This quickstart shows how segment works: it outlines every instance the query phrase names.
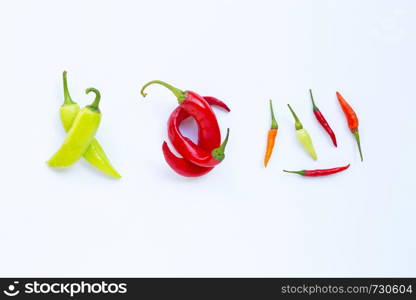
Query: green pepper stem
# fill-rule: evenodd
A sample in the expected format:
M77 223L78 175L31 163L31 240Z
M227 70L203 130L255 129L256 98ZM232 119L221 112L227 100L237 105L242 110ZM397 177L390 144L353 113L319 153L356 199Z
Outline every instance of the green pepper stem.
M270 106L271 116L272 120L271 129L278 129L278 124L275 118L275 117L272 104L272 100L270 98L269 102Z
M295 126L296 130L299 130L303 128L302 124L294 111L290 105L291 104L287 104L295 120Z
M67 79L67 71L64 71L63 74L63 80L64 98L64 103L63 105L75 104L75 103L72 99L69 92L68 88Z
M293 171L283 170L284 172L296 174L303 176L304 176L305 172L304 170L298 171Z
M360 139L358 129L357 129L352 132L356 140L359 150L361 161L363 161L363 156L361 148Z
M148 96L146 95L148 94L143 91L150 85L153 84L159 84L169 89L176 97L180 105L183 102L186 97L186 93L183 91L163 81L158 80L154 80L147 83L142 87L141 91L141 95L144 97Z
M96 89L91 87L91 88L86 89L86 94L89 94L90 92L94 92L96 96L93 103L90 105L88 107L94 110L99 111L99 107L98 107L100 102L101 96L100 92Z
M314 112L315 110L319 110L319 109L316 105L314 101L313 94L312 95L312 91L310 88L309 91L313 107Z
M225 149L228 142L229 136L229 132L230 132L229 128L227 128L227 132L226 136L224 140L218 149L219 149L224 152Z
M229 133L230 131L228 127L226 136L224 140L220 146L221 147L216 148L213 150L212 151L212 157L216 160L221 161L223 160L225 156L224 154L226 146L228 142L229 137Z

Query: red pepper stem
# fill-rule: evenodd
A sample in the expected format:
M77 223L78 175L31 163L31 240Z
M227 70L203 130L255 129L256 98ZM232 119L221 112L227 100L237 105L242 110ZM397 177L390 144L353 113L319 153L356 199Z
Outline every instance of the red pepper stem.
M293 171L283 170L284 172L296 174L303 176L305 175L305 170L297 171Z
M315 110L319 110L319 109L315 104L313 96L312 91L313 90L309 89L311 99L313 107L314 112Z
M63 80L64 98L64 103L63 105L75 104L75 103L72 99L69 92L67 82L67 71L64 71L63 74Z
M186 92L183 91L163 81L158 80L154 80L147 83L142 87L141 91L141 95L144 97L148 96L146 95L148 94L143 91L147 88L146 87L152 84L159 84L169 89L176 97L180 105L183 102L186 97Z
M296 130L299 130L303 128L303 126L299 119L298 118L296 114L290 105L291 104L287 104L295 120L295 126Z
M216 148L213 150L212 151L212 157L216 160L221 161L225 158L225 154L224 154L226 146L228 142L229 136L229 129L228 127L226 136L224 140L220 146L221 147Z
M272 104L272 100L270 98L269 102L270 106L271 116L272 120L271 129L278 129L278 124L275 118L275 117Z
M94 92L96 96L93 103L90 105L88 105L88 109L89 108L95 111L99 112L99 106L98 108L100 101L101 97L100 92L96 89L91 87L91 88L86 89L86 94L89 94L90 92Z
M353 134L356 140L359 150L361 161L363 161L363 157L361 147L359 133L357 128L356 130L352 131Z

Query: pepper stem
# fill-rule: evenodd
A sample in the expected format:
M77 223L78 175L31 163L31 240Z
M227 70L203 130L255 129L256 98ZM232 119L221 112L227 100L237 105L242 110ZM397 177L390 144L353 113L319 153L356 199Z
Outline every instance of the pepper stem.
M355 130L352 132L356 140L358 146L361 159L361 161L363 161L363 157L361 147L359 133L357 128L356 130Z
M278 124L275 118L275 117L272 104L272 100L270 98L269 102L270 106L271 116L272 120L271 129L278 129Z
M313 107L314 112L315 110L319 110L319 109L315 104L313 96L312 91L310 88L309 91Z
M96 89L91 87L91 88L86 89L86 94L89 94L90 92L94 92L96 96L93 103L92 104L87 106L88 107L91 109L99 112L99 107L98 107L100 102L101 96L100 92Z
M64 101L63 105L75 104L75 103L72 99L69 92L68 88L67 79L67 71L64 71L63 74L63 81L64 97Z
M303 128L302 124L298 118L296 114L290 105L291 104L287 104L295 120L295 126L296 130L299 130Z
M224 154L226 146L228 142L229 136L229 129L228 127L226 136L224 140L220 146L221 147L215 148L217 149L212 150L212 157L216 160L221 161L225 158L225 154Z
M293 171L283 170L284 172L296 174L303 176L305 175L305 170L297 171Z
M148 96L146 95L148 94L143 91L150 85L153 84L159 84L169 89L176 97L180 105L186 97L186 93L183 91L163 81L158 80L154 80L147 83L142 87L141 91L141 95L144 97Z

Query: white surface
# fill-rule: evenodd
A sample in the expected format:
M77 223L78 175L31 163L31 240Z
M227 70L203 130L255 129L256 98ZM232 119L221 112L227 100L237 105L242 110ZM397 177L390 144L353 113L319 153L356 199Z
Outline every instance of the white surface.
M415 169L415 91L414 87L416 6L414 1L145 1L3 1L0 5L0 55L1 143L0 154L2 165L0 197L0 276L416 276L414 227L416 206L413 189ZM182 88L224 99L232 109L230 115L217 110L222 132L231 127L231 135L225 161L206 177L195 179L181 178L171 171L164 161L160 145L166 137L166 120L176 104L172 95L161 87L151 87L146 101L138 95L140 86L151 79L162 79ZM94 86L102 92L103 121L97 136L124 178L119 181L109 180L82 162L63 172L52 171L44 163L62 142L64 135L58 119L58 109L62 102L61 71L68 70L70 90L74 99L84 106L94 98L83 93L86 87ZM355 143L335 97L336 89L341 92L358 113L365 161L361 164ZM313 163L295 140L294 123L285 103L291 103L314 140L319 160ZM268 98L274 99L280 129L274 154L267 169L261 167L269 124ZM323 168L348 163L353 165L345 173L326 178L308 179L283 173L281 169ZM319 106L337 134L340 146L336 150L313 116L308 91L311 86Z

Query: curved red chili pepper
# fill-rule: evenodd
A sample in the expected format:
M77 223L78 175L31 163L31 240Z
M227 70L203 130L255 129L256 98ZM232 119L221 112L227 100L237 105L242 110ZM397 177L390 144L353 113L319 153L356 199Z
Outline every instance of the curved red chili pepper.
M350 164L349 164L345 166L328 169L305 170L297 171L293 171L283 170L284 172L297 174L303 176L314 177L321 176L325 176L341 172L349 168Z
M159 84L167 88L176 96L181 108L182 108L195 119L198 125L198 136L202 139L199 143L200 147L209 150L219 147L221 143L220 129L215 115L208 102L203 97L192 91L183 91L165 82L158 80L154 80L145 84L142 88L141 93L144 97L147 95L144 91L146 87L152 84Z
M172 144L179 153L187 160L199 166L204 167L213 167L219 164L225 157L224 152L226 145L228 141L229 134L229 130L227 130L227 135L223 142L221 146L213 149L211 148L206 149L201 146L197 145L192 141L188 138L183 136L179 128L180 124L183 120L184 116L181 112L185 112L180 105L172 113L168 121L168 135L170 140ZM199 138L199 143L204 140L204 136ZM199 132L203 132L203 130L199 130ZM212 145L212 141L209 141L211 145Z
M196 93L191 91L183 91L172 86L162 81L154 80L144 85L141 91L142 95L146 97L145 88L152 84L159 84L164 86L170 90L177 98L180 105L172 113L168 122L168 127L169 137L173 145L184 158L179 158L171 152L167 144L163 144L163 151L166 160L171 167L178 173L185 176L200 176L208 172L224 158L224 149L228 140L228 133L223 145L219 145L221 138L217 119L209 104L216 105L228 111L231 111L226 104L214 97L202 97ZM198 125L198 146L189 139L185 137L180 133L179 126L181 122L191 115L196 121Z
M204 99L212 106L217 106L223 109L228 112L232 111L230 109L225 103L218 99L214 97L208 96L203 96ZM175 121L179 124L190 116L187 112L179 107L180 111L177 116L177 121ZM204 138L204 136L200 136L197 138L202 139ZM172 113L170 117L171 119L172 115Z
M183 176L188 177L198 177L204 175L212 170L213 168L200 167L182 158L180 158L173 154L165 141L162 146L163 153L166 161L173 170L177 173Z
M203 97L210 105L214 105L220 107L228 112L232 111L230 109L225 103L218 99L214 97L210 96L203 96Z
M181 175L189 177L196 177L201 176L207 173L213 169L213 167L205 168L196 165L190 162L183 158L178 157L172 153L165 141L162 147L165 159L174 171ZM187 112L180 107L177 107L172 113L167 124L171 123L171 122L175 123L175 127L179 132L179 127L182 121L191 116ZM219 106L223 108L228 111L230 111L227 105L221 101L215 98L217 101L212 101L208 99L209 104ZM192 141L185 137L183 138L189 143L195 144ZM199 142L205 137L201 136L203 137L199 137ZM168 132L172 126L168 125ZM171 140L172 144L176 148L175 144ZM183 154L178 151L181 155Z
M337 147L337 142L336 137L334 133L329 124L319 109L315 104L311 89L309 91L312 102L313 108L313 112L315 116L318 121L328 134L330 137L335 147Z

